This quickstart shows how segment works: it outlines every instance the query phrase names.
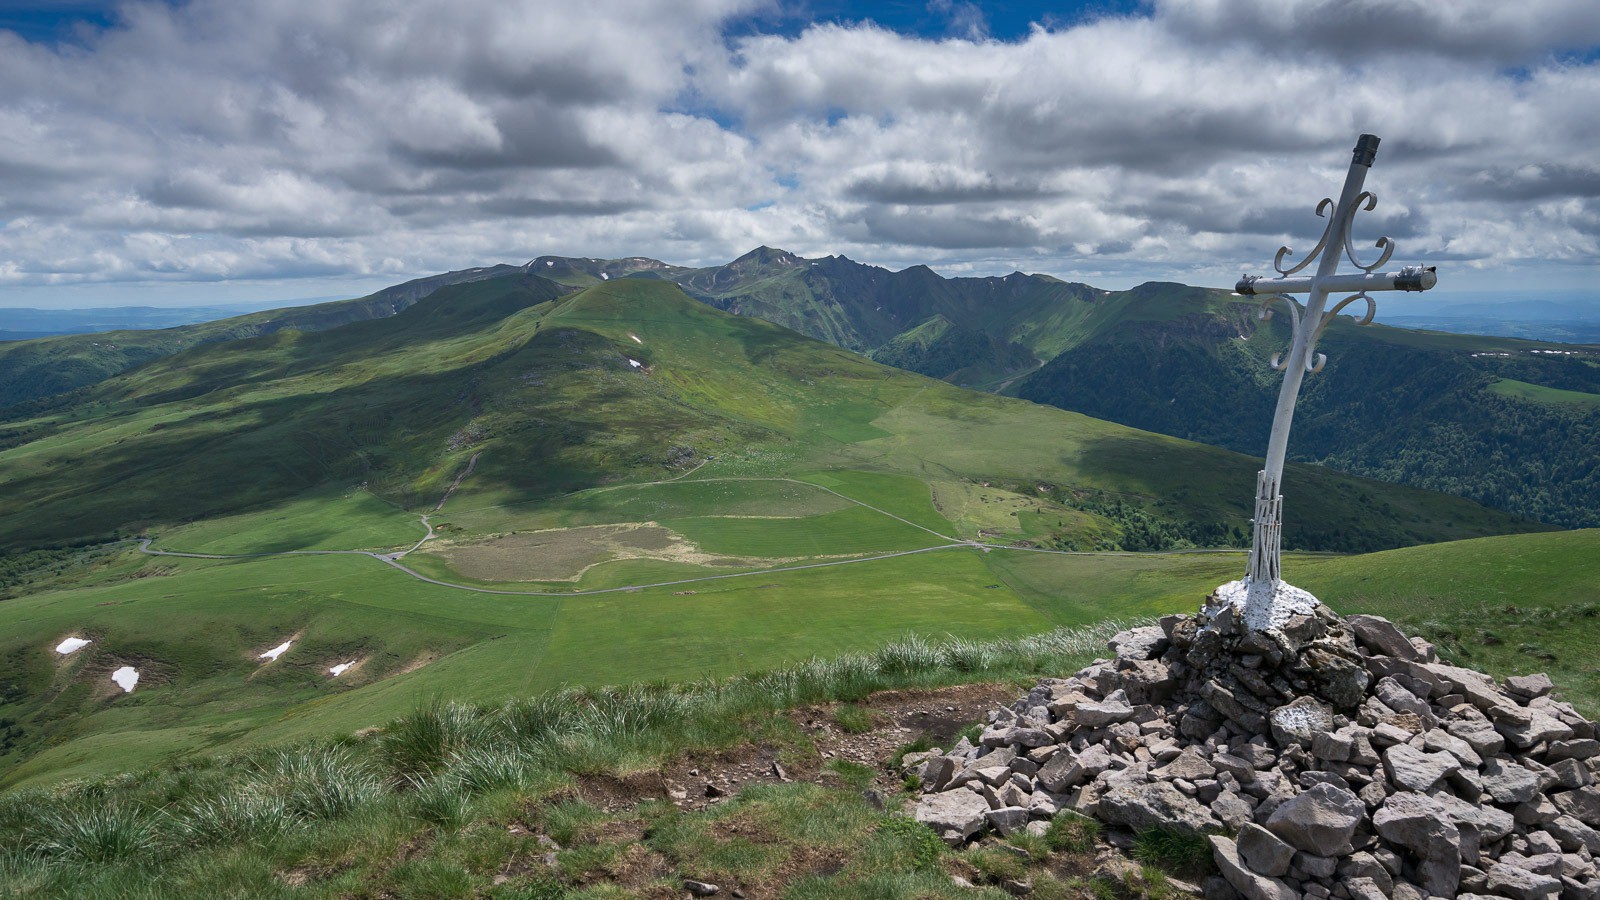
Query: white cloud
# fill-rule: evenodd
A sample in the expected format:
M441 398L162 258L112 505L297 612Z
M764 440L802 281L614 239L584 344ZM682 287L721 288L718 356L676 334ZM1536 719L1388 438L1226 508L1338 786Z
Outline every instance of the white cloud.
M951 37L917 38L866 25L816 25L795 35L724 36L732 18L766 6L758 0L697 0L681 3L462 0L394 5L373 0L195 0L125 6L117 24L77 45L41 46L0 31L0 291L28 285L274 279L308 282L350 276L406 275L544 254L652 255L683 263L718 263L760 243L897 265L928 262L955 274L1030 269L1114 285L1151 278L1223 279L1265 265L1280 240L1309 245L1316 237L1315 200L1336 190L1356 134L1371 130L1385 139L1370 181L1383 200L1360 228L1390 230L1407 261L1429 254L1470 264L1486 279L1547 262L1590 274L1600 253L1600 118L1585 113L1600 106L1600 9L1589 0L1429 3L1418 0L1157 0L1148 16L1103 18L1006 42L989 39L979 5L933 2Z

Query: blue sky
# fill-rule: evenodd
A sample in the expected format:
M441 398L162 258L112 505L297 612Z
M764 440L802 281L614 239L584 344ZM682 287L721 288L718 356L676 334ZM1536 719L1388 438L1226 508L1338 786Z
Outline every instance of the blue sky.
M420 274L546 255L645 255L689 265L722 263L761 243L814 257L834 253L895 268L925 263L948 275L1037 271L1112 288L1158 279L1220 285L1267 266L1277 245L1314 243L1316 200L1335 191L1356 134L1371 130L1385 139L1370 181L1381 202L1357 224L1358 239L1396 238L1399 261L1440 264L1443 292L1586 290L1600 273L1600 117L1573 112L1600 108L1600 5L1590 0L1462 0L1447 4L1304 0L1159 0L1063 4L729 0L590 0L582 5L541 0L282 0L31 4L0 0L0 306L205 303L354 295Z

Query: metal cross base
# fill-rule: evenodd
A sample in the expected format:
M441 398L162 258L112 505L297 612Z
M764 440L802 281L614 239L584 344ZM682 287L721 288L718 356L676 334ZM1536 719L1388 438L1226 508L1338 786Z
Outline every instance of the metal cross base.
M1282 498L1276 481L1264 469L1258 475L1254 525L1254 539L1245 578L1222 585L1213 593L1218 606L1232 605L1249 630L1257 631L1283 626L1292 616L1311 613L1319 604L1319 600L1308 592L1282 581L1280 575L1280 557Z
M1319 600L1308 592L1281 580L1254 580L1248 578L1229 582L1217 588L1213 595L1215 602L1209 609L1218 610L1223 606L1232 606L1250 631L1261 631L1282 626L1295 616L1312 614L1320 604Z

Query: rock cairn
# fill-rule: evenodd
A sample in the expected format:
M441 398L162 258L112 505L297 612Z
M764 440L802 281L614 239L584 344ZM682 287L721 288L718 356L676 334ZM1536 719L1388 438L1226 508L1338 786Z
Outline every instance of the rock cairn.
M1005 836L1026 828L1040 834L1063 809L1096 818L1117 833L1164 827L1207 835L1219 872L1203 884L1207 898L1347 898L1351 900L1500 897L1516 900L1600 900L1600 789L1594 785L1600 759L1596 725L1553 696L1547 675L1511 677L1502 686L1486 675L1440 662L1432 646L1376 616L1339 617L1322 606L1265 632L1245 629L1232 606L1214 602L1195 616L1170 616L1153 626L1122 632L1109 642L1116 658L1097 662L1067 679L1046 679L1010 707L994 711L976 746L963 739L950 751L907 755L926 792L913 814L955 846L991 829Z

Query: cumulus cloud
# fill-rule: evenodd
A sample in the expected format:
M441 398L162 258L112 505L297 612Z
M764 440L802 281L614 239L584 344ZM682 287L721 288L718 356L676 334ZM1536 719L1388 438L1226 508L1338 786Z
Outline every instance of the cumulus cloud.
M1370 184L1383 198L1357 229L1402 238L1401 257L1461 260L1490 275L1550 261L1588 272L1600 255L1600 180L1591 153L1600 138L1600 86L1600 9L1591 0L1431 3L1415 0L1155 0L1142 14L1036 28L1014 41L991 39L980 3L932 0L943 33L908 36L870 24L817 24L793 34L747 33L771 0L690 0L670 5L628 0L453 0L395 4L374 0L197 0L126 4L110 26L52 46L0 31L0 286L413 274L541 255L651 255L688 264L722 262L759 243L902 266L925 261L951 274L1034 270L1113 285L1155 277L1225 283L1242 268L1262 269L1279 243L1316 240L1315 200L1336 190L1356 134L1369 130L1385 138Z

